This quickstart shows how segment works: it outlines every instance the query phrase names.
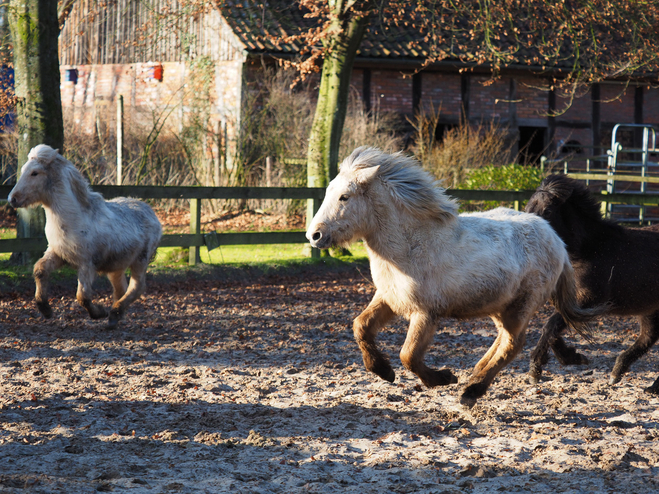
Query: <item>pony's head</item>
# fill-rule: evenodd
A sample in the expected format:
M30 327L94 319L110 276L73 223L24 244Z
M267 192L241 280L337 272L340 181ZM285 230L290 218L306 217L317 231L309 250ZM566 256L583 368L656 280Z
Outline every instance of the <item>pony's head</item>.
M526 213L533 213L547 220L569 248L578 244L578 240L583 234L584 227L590 224L601 223L602 221L599 201L593 196L585 185L564 175L550 175L544 179L530 199L525 209Z
M89 186L78 170L55 149L45 144L40 144L31 149L28 155L28 161L22 166L19 180L8 196L8 200L13 208L26 207L39 204L50 206L57 195L66 194L72 194L76 200L86 208L89 204Z
M422 169L417 160L401 153L387 154L375 148L359 147L341 163L339 174L328 186L323 204L313 219L307 231L307 236L312 246L323 249L335 245L347 245L360 238L365 238L387 220L388 211L393 207L401 214L416 218L432 219L441 222L448 222L456 216L458 207L455 201L444 194L443 189L439 188L431 175Z

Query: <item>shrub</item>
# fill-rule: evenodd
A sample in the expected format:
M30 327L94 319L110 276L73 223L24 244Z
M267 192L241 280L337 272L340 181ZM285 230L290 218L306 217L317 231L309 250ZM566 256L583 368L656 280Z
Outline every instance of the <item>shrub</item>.
M412 150L423 166L439 180L443 181L445 187L457 187L465 181L471 170L487 166L501 166L515 161L516 157L512 153L513 143L509 135L508 129L495 122L484 123L474 126L464 122L446 131L442 137L435 134L440 121L440 111L435 111L431 106L428 110L422 109L411 123L414 129L414 139L415 143Z
M544 173L538 168L531 166L525 166L514 163L502 166L496 166L492 165L470 171L460 188L475 189L518 190L532 190L537 188L544 177Z
M471 171L459 188L469 189L494 190L534 190L539 186L545 174L543 171L535 167L513 163L503 166L496 166L492 165ZM468 210L483 209L489 209L500 206L510 206L510 203L491 201L484 201L482 202L473 202L467 205L464 209ZM523 207L524 203L519 205Z

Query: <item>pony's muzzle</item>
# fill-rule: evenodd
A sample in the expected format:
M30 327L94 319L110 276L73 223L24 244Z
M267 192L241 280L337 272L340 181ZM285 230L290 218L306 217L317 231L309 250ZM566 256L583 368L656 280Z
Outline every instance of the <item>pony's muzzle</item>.
M314 231L308 231L306 236L310 243L312 247L323 249L329 248L331 244L331 240L330 235L326 233L324 234L319 228Z
M21 207L21 203L20 199L17 195L10 193L8 200L9 204L14 208L16 208Z

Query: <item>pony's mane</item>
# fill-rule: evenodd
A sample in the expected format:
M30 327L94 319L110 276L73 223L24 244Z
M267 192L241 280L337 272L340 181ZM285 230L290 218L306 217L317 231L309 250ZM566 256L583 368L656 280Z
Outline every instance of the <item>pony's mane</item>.
M53 171L55 186L59 186L58 182L65 183L69 183L76 198L83 207L88 208L96 201L103 201L102 195L92 191L88 183L78 169L69 161L60 154L59 151L45 144L40 144L31 149L28 155L28 160L35 160L41 163Z
M379 178L391 194L395 201L413 215L419 217L432 217L446 222L457 215L458 207L457 201L445 194L445 190L428 172L424 170L416 159L401 152L389 154L373 147L358 147L341 165L341 173L357 174L361 170L373 167L378 167L374 178Z
M601 216L600 203L590 192L588 188L582 183L563 175L556 175L547 176L538 188L536 192L543 192L549 195L551 198L550 204L543 204L544 209L552 205L559 206L567 202L578 211L587 219L591 221L603 221Z

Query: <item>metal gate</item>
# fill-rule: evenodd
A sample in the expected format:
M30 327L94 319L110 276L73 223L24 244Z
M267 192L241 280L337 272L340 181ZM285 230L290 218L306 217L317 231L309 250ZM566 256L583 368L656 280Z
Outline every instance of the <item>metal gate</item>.
M608 152L608 166L607 193L623 193L628 194L655 193L659 194L659 188L648 188L648 183L642 179L659 171L659 161L656 137L657 127L646 124L616 124L613 129L611 140L611 148ZM638 221L641 225L645 222L659 221L659 214L648 216L645 206L624 205L608 203L607 208L607 217L616 221L633 222ZM634 142L641 142L641 147L624 147L620 140L620 133L625 130L632 130L634 134ZM621 175L632 175L641 179L632 182L624 180Z

